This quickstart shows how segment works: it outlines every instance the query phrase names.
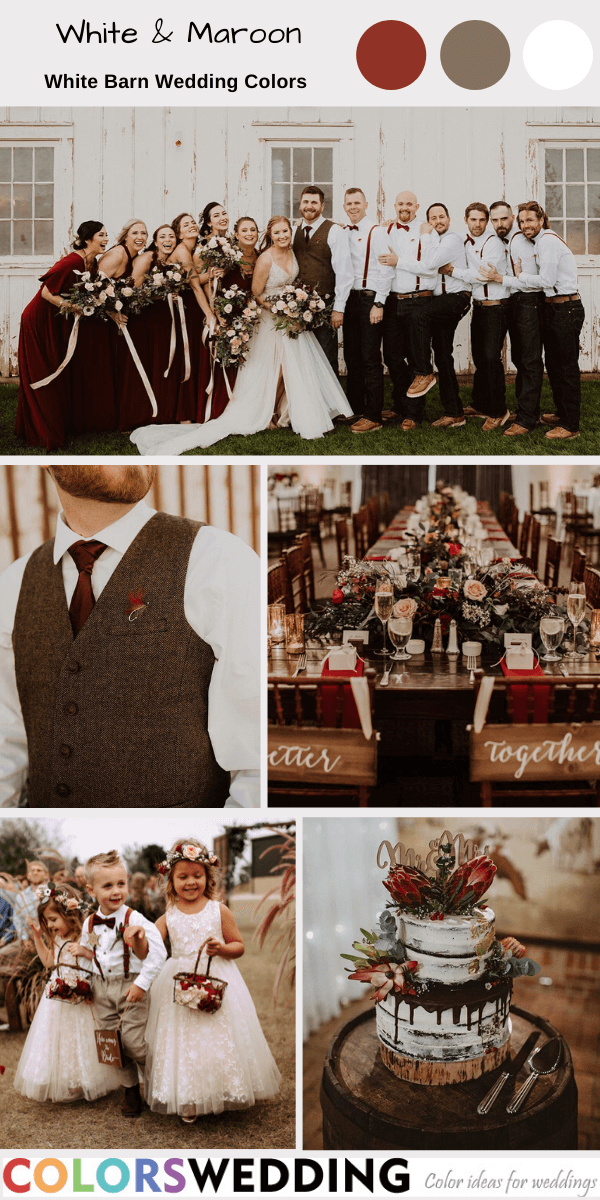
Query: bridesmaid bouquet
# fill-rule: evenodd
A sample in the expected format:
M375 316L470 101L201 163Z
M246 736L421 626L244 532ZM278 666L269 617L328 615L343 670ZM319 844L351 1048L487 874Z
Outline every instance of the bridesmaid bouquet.
M275 320L275 328L294 340L303 332L313 330L328 322L333 306L328 295L323 299L314 286L297 284L285 288L278 294L266 297L266 303L270 308Z
M198 252L206 269L213 267L219 268L226 272L237 266L243 257L243 251L228 238L223 236L214 235L205 242L200 242L198 246Z
M225 367L230 366L240 368L246 360L250 346L250 342L255 326L260 319L260 308L255 299L237 285L233 285L225 291L215 296L214 309L219 321L219 326L213 342L215 359Z
M66 316L79 315L85 317L93 317L108 320L111 313L122 312L126 315L139 310L137 291L126 278L115 280L111 279L100 272L92 278L90 271L74 272L81 275L80 282L74 285L69 292L61 296L60 314Z
M177 297L190 285L188 269L179 263L165 264L156 263L147 274L143 286L138 290L144 293L145 301L148 305L158 300L167 300L170 295Z

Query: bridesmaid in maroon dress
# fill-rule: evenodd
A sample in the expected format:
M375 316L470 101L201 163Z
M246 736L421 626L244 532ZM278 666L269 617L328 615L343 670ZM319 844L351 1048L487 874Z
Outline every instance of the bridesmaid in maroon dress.
M233 242L243 250L243 257L239 264L219 276L217 288L222 293L233 286L237 286L251 296L252 292L252 278L258 255L256 250L259 234L257 223L253 218L245 216L238 219L234 227ZM230 399L225 379L225 373L232 393L237 372L237 367L228 367L224 369L220 363L214 363L214 370L212 401L209 420L221 415ZM205 391L199 398L197 421L202 424L206 419L207 396ZM205 284L205 290L211 295L210 284Z
M79 356L74 369L73 426L76 433L113 431L119 427L119 394L130 352L124 338L119 336L119 327L127 324L127 318L121 313L111 313L109 321L91 321L86 325L81 348L88 360L88 369L84 371L83 358ZM110 279L129 278L132 273L134 260L145 247L148 235L145 223L137 219L128 222L119 233L116 244L103 254L97 268Z
M177 338L175 355L166 379L165 374L169 363L172 320L168 300L159 300L128 319L128 330L150 382L157 404L157 417L151 417L150 401L139 373L130 354L126 363L120 395L120 428L126 432L150 423L174 423L176 419L179 387L184 372L181 333ZM154 233L151 245L134 260L132 279L136 288L142 286L148 274L155 265L167 267L177 244L177 238L170 224L159 226ZM176 329L179 325L179 315L175 313Z
M22 313L19 342L19 396L15 432L32 446L43 446L48 450L64 447L71 425L72 367L82 350L79 340L89 322L85 319L80 320L78 342L73 360L53 382L40 389L32 390L31 385L53 374L64 360L73 323L56 314L61 302L60 293L67 293L81 278L74 272L96 271L96 256L106 249L108 236L102 222L88 221L79 226L72 252L52 266L41 278L42 287ZM89 359L82 365L90 371Z
M210 359L207 344L201 340L206 320L211 330L214 324L214 316L201 284L209 278L207 273L202 277L198 275L193 259L199 231L197 223L189 212L178 215L171 224L177 238L177 246L170 259L171 263L180 262L184 268L190 272L191 287L185 291L183 297L191 367L190 378L185 382L181 381L179 387L176 420L182 423L195 422L198 406L198 393L202 378L210 376Z

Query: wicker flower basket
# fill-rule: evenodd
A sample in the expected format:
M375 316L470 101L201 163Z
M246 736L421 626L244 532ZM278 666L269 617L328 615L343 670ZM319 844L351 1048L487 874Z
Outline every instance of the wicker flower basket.
M61 974L61 967L60 958L66 942L60 948L56 962L57 973L56 978L48 985L48 999L56 999L71 1004L78 1004L82 1002L91 1002L93 998L92 979L92 972L86 968L62 966L62 970L69 972L74 981L70 981Z
M198 966L201 955L210 938L200 946L193 972L179 972L174 976L173 1001L195 1010L208 1013L216 1012L221 1006L227 985L226 981L211 976L210 969L212 958L208 958L206 974L198 974Z

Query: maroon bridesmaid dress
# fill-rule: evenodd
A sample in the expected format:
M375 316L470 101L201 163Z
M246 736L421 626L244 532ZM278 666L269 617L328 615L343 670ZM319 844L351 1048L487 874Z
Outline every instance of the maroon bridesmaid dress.
M202 336L205 326L204 314L191 287L183 293L184 306L191 367L189 379L183 383L184 367L184 354L181 327L178 319L178 341L181 357L181 367L176 414L177 422L185 421L196 422L199 405L199 399L210 377L210 353L207 341L203 343Z
M57 308L43 298L41 288L25 309L21 318L18 353L19 371L19 392L15 431L16 435L26 440L30 446L43 446L49 450L64 446L70 429L73 360L53 382L43 388L32 390L31 385L54 373L65 357L73 321L60 316ZM68 292L80 279L74 272L85 270L81 254L72 252L52 266L39 280L54 295ZM82 318L79 324L79 338L86 320ZM75 355L81 350L78 343Z
M125 366L119 393L119 429L128 432L138 427L152 423L174 423L177 418L177 408L180 382L183 376L183 351L180 334L177 335L175 354L166 379L165 374L169 364L172 321L168 301L160 299L128 320L129 332L152 388L157 405L157 417L152 416L151 403L137 368L130 353ZM175 301L176 332L179 328L180 322Z
M120 335L116 323L111 319L105 321L91 318L80 332L81 345L78 345L73 372L73 432L82 433L115 431L119 426L119 389L130 354L124 337ZM127 256L127 263L120 278L129 278L133 269L133 260L126 247L122 246Z
M238 370L235 366L224 368L220 363L214 362L212 401L209 418L211 420L221 415L227 406L230 398L227 389L225 378L226 373L232 393ZM206 390L210 380L212 360L208 357L204 364L204 372L199 382L197 414L195 420L199 423L204 423L207 418L208 396ZM222 292L235 285L251 296L251 282L252 276L244 276L240 266L237 265L221 277L219 290Z

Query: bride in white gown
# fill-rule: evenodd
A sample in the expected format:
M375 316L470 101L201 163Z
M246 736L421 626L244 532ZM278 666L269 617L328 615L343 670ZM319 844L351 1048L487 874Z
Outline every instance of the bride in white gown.
M142 454L176 455L198 447L209 447L231 434L247 435L266 429L274 418L282 382L286 395L276 416L278 427L290 426L304 439L317 439L333 428L333 416L352 416L351 407L325 355L313 333L304 331L295 341L276 329L270 306L262 308L260 321L254 332L247 361L238 374L232 399L221 416L202 424L152 425L134 430L130 438ZM260 300L279 293L298 278L299 267L291 246L293 228L286 217L273 217L269 222L265 236L266 247L256 263L252 286L253 294Z

